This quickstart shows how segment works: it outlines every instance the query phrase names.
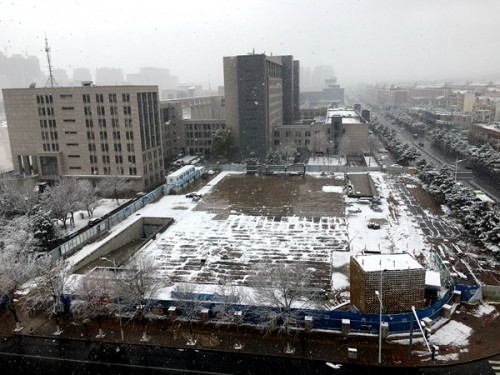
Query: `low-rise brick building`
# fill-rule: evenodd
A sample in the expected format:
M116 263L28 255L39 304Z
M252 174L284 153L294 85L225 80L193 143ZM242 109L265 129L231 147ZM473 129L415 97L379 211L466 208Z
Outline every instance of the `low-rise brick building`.
M366 255L350 257L350 287L351 305L363 313L380 313L380 307L379 296L382 300L383 310L385 314L408 312L413 305L417 310L423 308L425 304L424 294L425 290L425 271L418 261L407 253L397 254ZM380 292L377 297L376 291Z

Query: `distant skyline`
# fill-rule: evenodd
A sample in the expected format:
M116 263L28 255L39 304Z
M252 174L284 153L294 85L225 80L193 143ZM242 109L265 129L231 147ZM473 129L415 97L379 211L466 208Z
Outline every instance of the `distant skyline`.
M122 68L125 74L138 72L141 67L166 68L182 82L199 82L208 88L209 76L212 88L223 84L222 57L254 52L278 55L292 55L305 67L332 65L340 85L347 86L362 82L368 83L462 79L500 79L500 51L496 48L500 27L497 16L500 12L500 0L469 1L465 0L372 0L323 0L303 1L227 0L169 2L159 1L136 1L106 2L93 0L70 2L56 0L0 1L0 47L6 55L26 54L38 56L43 73L47 72L44 45L45 33L49 40L54 68L66 70L71 77L74 68L86 67L94 74L97 67Z

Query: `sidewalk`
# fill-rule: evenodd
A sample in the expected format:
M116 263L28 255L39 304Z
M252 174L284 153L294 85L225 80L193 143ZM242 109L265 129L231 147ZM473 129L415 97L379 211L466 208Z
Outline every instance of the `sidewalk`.
M243 346L242 352L250 354L300 358L326 361L334 363L352 363L370 365L378 365L378 336L351 336L344 338L337 332L314 331L310 332L298 331L292 339L293 353L286 353L286 337L273 334L266 335L252 327L240 327L240 336L236 334L234 327L228 326L218 326L212 323L192 325L194 345L188 345L190 337L188 324L180 321L156 320L147 325L147 341L144 340L141 325L125 319L123 323L125 343L135 345L147 345L220 351L238 351L233 345L240 342ZM481 319L462 313L454 316L454 320L465 321L474 325L474 332L470 337L468 350L460 350L452 345L440 346L436 360L432 361L426 347L420 343L415 343L412 348L413 354L410 359L408 345L394 344L384 340L382 344L382 364L398 366L434 366L466 362L499 354L500 351L496 335L500 330L500 319ZM61 335L55 335L56 327L54 319L49 319L42 315L31 318L20 314L20 319L23 330L17 333L13 331L15 324L10 312L1 315L0 336L10 336L18 334L57 338L111 342L122 343L118 319L105 319L102 324L104 338L98 338L98 325L96 321L90 321L87 335L84 326L80 320L75 321L65 318L61 320ZM348 348L357 349L357 359L348 358Z

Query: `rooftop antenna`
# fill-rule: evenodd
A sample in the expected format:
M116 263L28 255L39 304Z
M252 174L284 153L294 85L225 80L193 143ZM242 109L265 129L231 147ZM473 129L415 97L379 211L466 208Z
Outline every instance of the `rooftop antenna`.
M50 56L50 49L46 35L45 36L45 51L47 55L48 64L49 72L49 76L45 86L48 87L54 87L58 86L53 74Z

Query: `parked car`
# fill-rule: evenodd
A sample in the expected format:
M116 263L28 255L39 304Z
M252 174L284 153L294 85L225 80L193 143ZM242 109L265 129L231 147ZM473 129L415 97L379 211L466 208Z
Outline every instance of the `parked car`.
M380 224L374 223L368 223L368 228L371 229L380 229Z
M90 227L92 227L98 224L103 221L103 218L94 218L89 220L88 225Z
M196 192L191 192L185 195L186 198L201 198L202 196L203 195Z

